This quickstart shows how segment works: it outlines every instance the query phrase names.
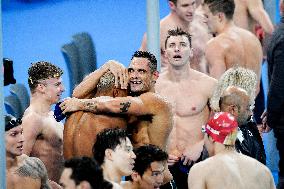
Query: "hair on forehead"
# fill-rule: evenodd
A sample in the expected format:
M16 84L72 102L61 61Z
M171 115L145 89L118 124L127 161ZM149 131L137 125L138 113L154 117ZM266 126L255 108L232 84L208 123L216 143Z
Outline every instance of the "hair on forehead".
M166 37L165 44L165 49L167 44L168 39L172 36L186 36L189 42L190 47L192 47L191 40L191 35L188 33L182 30L181 28L177 27L176 29L172 30L168 30L168 36Z
M39 83L40 81L51 78L59 78L63 74L63 70L55 65L51 63L43 61L39 61L41 62L32 63L29 69L28 70L28 83L31 90L33 92L36 87Z
M155 55L154 55L151 53L147 51L135 51L133 55L132 56L131 60L136 57L137 58L145 58L149 61L148 65L152 74L154 72L157 71L157 61Z

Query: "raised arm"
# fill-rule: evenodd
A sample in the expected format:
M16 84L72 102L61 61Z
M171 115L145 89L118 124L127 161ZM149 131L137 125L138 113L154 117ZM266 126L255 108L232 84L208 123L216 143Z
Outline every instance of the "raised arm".
M124 66L120 63L116 61L112 60L107 61L103 66L91 73L87 76L85 78L74 90L72 96L78 98L87 98L91 92L92 93L95 90L101 76L108 71L110 71L114 74L115 78L115 86L118 86L118 81L120 82L122 90L127 88L128 76L127 71Z
M261 0L250 0L246 1L248 4L248 10L250 14L253 18L255 20L259 23L266 33L271 34L273 34L272 33L274 29L273 25L269 17L269 16L265 10L264 11L263 5Z

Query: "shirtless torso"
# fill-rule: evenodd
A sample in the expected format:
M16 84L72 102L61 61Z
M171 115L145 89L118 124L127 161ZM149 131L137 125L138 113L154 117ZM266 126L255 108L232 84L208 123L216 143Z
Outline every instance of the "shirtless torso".
M7 189L51 189L50 184L49 186L48 179L46 169L44 165L38 158L30 157L29 157L25 155L21 155L16 157L13 162L11 161L7 161L6 175L6 179Z
M205 52L207 60L209 67L209 74L213 77L218 79L225 71L232 67L237 66L243 67L252 70L257 74L258 80L258 87L259 87L260 78L261 74L262 50L261 45L258 39L251 33L245 30L235 26L231 26L233 27L228 27L225 31L221 33L216 37L212 39L207 43L206 52ZM258 88L257 93L258 93L259 89Z
M273 30L273 25L268 15L264 9L263 6L262 0L234 0L235 4L235 10L233 19L236 25L242 28L250 31L254 33L255 32L255 28L254 28L257 23L259 23L266 33L272 34Z
M58 181L60 177L63 166L63 140L62 142L63 134L63 127L62 123L56 121L53 116L53 112L51 111L45 114L38 112L32 104L25 112L23 119L23 125L25 141L24 146L24 153L30 156L39 158L43 162L47 169L49 178L54 181Z
M200 143L203 139L203 135L201 132L201 126L206 123L207 119L209 118L209 114L208 101L212 94L216 81L204 74L194 70L191 68L187 78L183 80L177 81L172 81L168 71L161 74L156 85L156 89L159 94L167 98L173 107L174 119L174 126L172 131L170 135L169 150L169 154L174 155L180 157L184 154L186 154L188 149L193 150L192 154L193 153L198 153L193 151L202 149L203 148L195 147L197 145L204 145Z
M230 151L232 152L221 153L207 159L193 166L189 174L189 189L214 189L216 188L221 189L225 189L229 188L234 189L275 189L275 186L272 175L267 167L262 164L254 159L234 151Z

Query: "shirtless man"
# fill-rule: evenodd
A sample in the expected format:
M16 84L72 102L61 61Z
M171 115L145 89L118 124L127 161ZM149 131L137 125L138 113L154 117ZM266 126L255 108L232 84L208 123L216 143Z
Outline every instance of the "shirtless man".
M236 6L235 8L235 12L233 18L234 21L236 25L242 28L250 31L254 33L255 32L255 28L253 27L257 24L261 24L260 25L266 33L271 34L273 34L272 33L274 29L273 25L266 11L264 10L262 0L234 0Z
M233 21L233 17L235 5L233 0L204 0L203 7L204 12L208 18L208 26L211 32L216 34L217 36L213 38L207 43L206 47L205 54L209 68L209 75L215 78L219 78L226 70L237 65L245 68L253 70L257 74L258 80L258 84L257 93L258 95L259 87L261 70L262 54L262 50L261 45L258 39L250 32L236 26Z
M188 180L188 187L191 189L228 189L226 188L235 189L245 188L256 189L275 189L274 181L271 172L266 166L254 159L245 155L236 152L234 146L237 135L237 129L238 125L233 116L228 113L221 112L215 114L208 122L204 128L205 132L204 139L205 145L211 157L194 165L189 173Z
M146 144L154 144L165 150L167 149L169 135L172 129L172 112L170 104L163 98L155 92L154 86L158 77L157 64L155 56L148 52L144 51L135 51L128 69L129 79L130 96L126 97L118 97L114 98L108 97L98 97L91 99L76 99L80 98L93 89L97 85L98 77L101 74L96 75L92 73L89 77L82 82L81 88L75 91L73 95L77 98L66 99L60 106L64 113L78 111L78 110L89 111L95 113L105 112L131 115L128 125L129 132L132 134L131 140L134 147L137 147ZM120 75L120 78L126 78L125 76L124 67L121 65L116 67L116 69L112 69L115 76ZM99 72L105 72L106 67L102 66ZM165 177L168 182L171 176L167 175ZM112 67L118 64L112 60ZM127 78L122 80L127 81ZM121 83L126 83L122 81Z
M57 122L53 116L53 111L50 110L52 105L58 102L63 91L64 91L64 87L62 83L61 75L63 74L62 70L53 64L46 62L39 62L32 64L28 71L28 83L30 88L31 94L30 106L26 110L23 117L23 126L25 141L23 148L23 152L27 155L41 159L47 168L48 174L50 179L58 183L63 165L63 144L62 140L63 134L63 125Z
M132 174L136 156L133 151L133 147L130 140L127 135L127 133L125 130L116 128L117 129L106 129L97 135L97 139L93 147L93 153L94 151L93 157L102 168L103 172L104 179L110 182L114 185L120 185L122 180L122 176L128 176Z
M156 88L157 93L167 98L173 106L174 120L174 124L173 129L170 135L168 152L169 154L169 159L168 161L170 170L173 175L177 185L177 188L187 188L187 174L189 170L189 166L200 158L203 147L203 135L200 131L202 125L206 123L209 118L209 111L208 102L213 93L216 82L216 80L204 74L190 68L188 64L189 60L192 55L191 39L189 34L177 28L176 30L169 30L166 42L165 56L168 60L169 64L168 69L163 73L157 81ZM183 164L187 170L182 170Z
M69 159L73 157L79 157L83 156L92 157L92 148L96 140L96 136L98 133L106 128L115 128L117 127L126 129L127 121L123 116L119 115L111 114L112 115L104 114L95 114L88 112L79 111L71 114L67 119L64 125L63 141L64 157L65 159ZM85 97L89 99L93 97L103 96L120 97L127 96L127 91L124 89L116 88L114 75L110 71L106 71L101 77L95 91L94 91ZM81 87L80 83L77 87ZM94 71L98 72L99 70ZM104 66L107 67L108 65Z
M164 56L165 45L165 41L168 34L167 35L168 30L177 28L178 27L185 31L189 32L190 24L193 19L194 12L196 8L196 0L167 0L169 1L169 5L171 12L165 17L160 21L160 36L161 58L161 71L163 71L166 67L168 63ZM145 34L141 45L140 50L147 50L147 46L146 42L147 42L146 34Z
M16 120L16 118L10 115L5 115L5 132L6 154L6 179L7 189L51 189L50 185L48 182L48 177L46 169L43 163L40 159L33 157L29 157L23 154L23 146L24 142L23 130L20 119Z
M164 176L164 172L167 166L167 164L168 154L164 151L159 148L159 147L149 144L151 145L147 145L141 146L134 150L136 157L133 172L131 175L131 179L128 181L122 183L122 187L125 189L154 189L158 188L162 185Z

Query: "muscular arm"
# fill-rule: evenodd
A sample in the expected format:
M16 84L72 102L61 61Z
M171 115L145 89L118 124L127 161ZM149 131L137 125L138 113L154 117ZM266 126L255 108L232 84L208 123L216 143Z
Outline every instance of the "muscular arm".
M22 122L23 128L23 132L25 141L23 147L23 153L29 156L33 148L35 142L39 134L40 135L42 131L42 122L38 116L32 113L28 115L23 117L23 124Z
M47 171L45 166L41 160L37 158L33 157L27 157L24 161L23 165L19 167L16 171L16 175L17 174L22 177L29 177L33 179L40 179L41 181L41 188L44 189L51 189L50 184L49 186Z
M269 126L271 127L275 126L275 123L277 123L282 115L281 112L283 112L284 100L284 56L283 52L284 46L284 40L282 40L282 42L278 45L276 47L274 51L273 62L274 62L273 67L270 84L267 102L268 102L267 109L267 121Z
M205 51L205 55L207 63L209 66L209 75L214 78L219 79L222 74L226 71L225 56L224 50L225 51L216 41L212 41L212 40L207 43Z
M205 189L206 187L206 185L204 177L204 173L205 169L201 166L200 167L200 162L199 164L195 164L190 170L188 176L188 188L191 189Z
M245 2L249 3L248 4L248 10L250 14L253 18L255 20L259 23L266 33L272 34L272 33L274 29L273 25L269 17L269 16L265 10L264 11L263 5L261 0L249 0Z

